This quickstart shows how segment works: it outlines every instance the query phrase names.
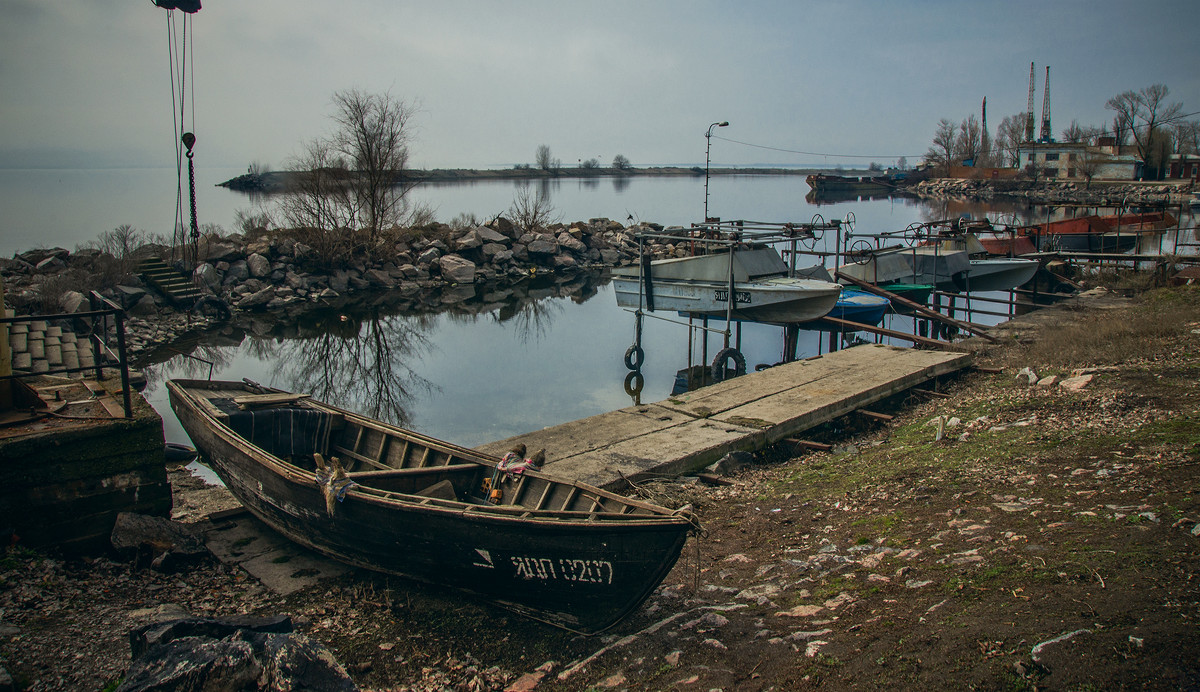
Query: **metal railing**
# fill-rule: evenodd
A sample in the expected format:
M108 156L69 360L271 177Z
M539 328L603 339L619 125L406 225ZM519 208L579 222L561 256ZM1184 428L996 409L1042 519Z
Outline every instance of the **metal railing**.
M85 331L93 355L93 364L73 367L57 367L38 372L22 372L0 377L0 380L16 380L45 375L85 373L93 371L97 381L103 381L105 367L116 367L120 373L125 418L132 418L132 402L124 323L126 311L95 291L89 295L90 311L74 313L26 315L10 317L0 317L0 324L29 323L40 321L48 322L69 320L86 326ZM112 352L107 343L110 318L116 342L116 353ZM74 333L81 334L77 328Z

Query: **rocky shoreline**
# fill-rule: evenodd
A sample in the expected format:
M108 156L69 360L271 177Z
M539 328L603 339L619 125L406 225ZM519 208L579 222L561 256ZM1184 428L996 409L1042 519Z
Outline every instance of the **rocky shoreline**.
M973 201L988 201L1000 199L1015 199L1024 200L1031 204L1070 204L1082 206L1128 206L1167 208L1188 204L1195 186L1191 181L1137 182L1093 182L1089 185L1076 182L971 179L953 178L939 178L922 181L906 189L921 197L936 199L965 199Z
M443 307L482 295L495 298L515 285L538 279L569 283L579 273L595 273L636 260L638 249L634 234L663 228L650 222L628 227L604 218L551 226L544 232L524 232L502 217L488 224L457 230L445 225L428 228L415 237L390 240L366 257L330 262L290 232L260 230L242 235L202 237L197 246L197 262L190 281L205 294L194 307L177 305L138 276L131 261L122 270L113 268L118 260L97 250L39 249L0 260L9 305L19 313L68 314L89 310L85 277L118 274L114 285L99 290L101 294L127 310L127 345L133 359L188 332L201 331L233 316L269 314L292 317L311 309L363 301L404 301L414 309ZM171 262L170 248L147 245L136 252L137 257L153 256Z

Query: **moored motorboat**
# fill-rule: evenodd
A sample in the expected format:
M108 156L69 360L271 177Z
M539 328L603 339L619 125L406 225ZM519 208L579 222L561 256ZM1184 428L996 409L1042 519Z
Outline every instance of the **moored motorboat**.
M674 511L514 464L515 459L493 457L361 416L312 399L248 383L172 379L167 384L171 405L188 435L235 497L256 516L289 539L349 564L455 588L515 611L570 630L589 634L604 631L637 608L670 571L696 521L687 508Z
M857 288L845 287L834 308L823 318L799 324L802 329L834 331L852 331L846 325L826 321L830 317L868 326L878 326L892 304L888 298L879 296Z
M777 324L790 324L814 320L827 314L834 308L842 290L841 285L823 280L789 276L788 268L775 249L768 247L755 247L735 251L653 261L640 267L631 267L614 270L613 279L617 303L619 307L674 311L689 316L699 316ZM733 287L733 308L729 306L731 282Z

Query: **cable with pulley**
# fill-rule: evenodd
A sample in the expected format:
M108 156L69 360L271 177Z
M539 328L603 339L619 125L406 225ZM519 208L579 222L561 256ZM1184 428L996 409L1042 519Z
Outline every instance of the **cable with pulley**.
M194 52L189 52L190 15L196 13L201 7L200 0L152 0L152 4L167 11L168 54L171 88L173 130L178 136L175 143L177 180L175 216L173 222L172 260L176 248L180 248L182 261L189 270L197 264L199 233L197 215L194 162L195 130L194 98L191 99L191 129L187 128L188 89L193 80L189 80L189 73L193 72L192 57ZM185 227L183 212L183 160L186 156L188 174L190 225ZM174 9L184 13L181 22L176 26Z

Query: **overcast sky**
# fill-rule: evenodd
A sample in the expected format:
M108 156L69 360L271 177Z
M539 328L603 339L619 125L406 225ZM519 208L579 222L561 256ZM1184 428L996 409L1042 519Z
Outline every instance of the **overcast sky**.
M419 106L410 163L419 168L494 166L533 161L536 146L546 143L565 166L594 156L606 165L619 153L636 165L704 162L704 132L713 121L731 121L712 142L713 164L890 163L903 154L913 163L927 150L939 117L962 121L987 97L989 128L1026 107L1030 61L1037 65L1036 110L1040 117L1045 67L1050 65L1053 128L1056 138L1073 119L1086 126L1108 123L1105 100L1122 91L1164 82L1187 112L1200 111L1200 5L1195 1L1115 0L733 1L635 0L571 1L207 0L193 21L196 162L203 167L244 166L255 159L281 169L304 141L329 132L332 93L349 88L394 94ZM166 12L146 0L0 0L0 168L174 166Z

